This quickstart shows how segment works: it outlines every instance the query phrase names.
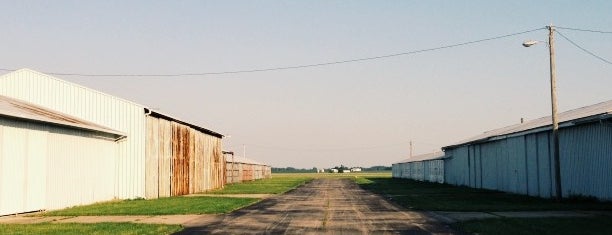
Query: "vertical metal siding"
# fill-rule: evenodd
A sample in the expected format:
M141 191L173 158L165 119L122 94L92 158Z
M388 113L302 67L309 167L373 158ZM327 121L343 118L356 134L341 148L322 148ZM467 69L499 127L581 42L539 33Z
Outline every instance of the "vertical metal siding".
M115 164L117 156L116 149L117 142L98 138L99 134L87 131L81 131L52 125L0 118L0 215L50 209L55 209L107 200L114 198L115 188Z
M528 190L528 195L533 196L539 196L540 188L539 190L540 184L539 175L538 170L539 172L538 158L537 139L535 134L525 136L526 146L526 166Z
M188 126L158 117L147 116L146 157L147 161L146 170L147 179L146 184L147 198L154 198L181 195L202 192L223 187L225 174L225 162L221 162L221 142L220 138L200 132Z
M158 119L159 127L159 134L157 142L153 145L159 145L158 168L158 182L153 184L159 188L159 193L158 197L167 197L171 196L172 168L172 129L171 122L163 119Z
M126 133L127 137L125 141L120 141L117 147L119 155L116 165L117 173L115 185L115 195L119 198L145 197L145 129L144 108L139 105L84 87L54 78L54 77L26 69L22 69L0 77L0 94L20 99L108 127Z
M256 180L270 178L271 176L271 167L266 165L253 164L244 162L227 162L225 165L227 174L225 175L226 179L226 182L231 183L240 183L240 182Z
M160 139L160 130L159 119L153 118L146 118L146 130L147 128L146 137L146 142L145 159L146 164L145 171L145 185L145 198L158 198L160 195L159 190L160 192L160 158L161 160L160 147L161 142Z
M475 171L474 178L475 178L474 187L478 188L482 188L483 186L483 171L482 154L482 150L481 146L474 146L473 153L474 151L474 162L473 167Z
M46 195L44 190L45 170L45 162L46 158L44 150L46 146L44 134L42 140L40 130L28 130L28 124L3 118L0 118L0 215L4 215L24 212L41 210L45 208L44 199ZM35 147L40 147L44 152L35 151ZM35 153L28 152L31 148Z
M396 178L402 178L415 180L420 181L426 181L430 182L443 183L445 182L444 176L445 172L444 165L445 164L444 160L422 160L424 161L411 162L397 163L392 165L393 177Z
M399 164L392 164L392 178L399 178L400 176L398 172L399 172L399 168L398 167Z
M467 161L468 157L468 146L463 146L453 149L449 149L450 153L450 158L445 159L445 171L444 175L445 177L445 181L451 184L458 185L467 185L468 182L469 166Z
M537 133L536 138L538 165L539 191L538 196L543 197L552 197L552 190L553 184L551 177L552 168L551 163L551 158L550 143L551 139L549 133Z
M112 200L115 196L114 177L116 176L115 165L117 160L116 143L112 141L95 138L94 139L92 133L67 129L56 129L50 133L48 146L49 158L47 168L47 209L57 209L77 205L89 204L101 201Z
M409 163L404 163L402 164L403 172L402 174L403 178L410 178L412 173L411 172L411 168Z
M189 194L189 163L192 153L190 150L190 145L192 145L190 137L189 128L181 124L172 122L172 127L173 132L172 141L172 187L171 185L172 192L172 196L183 195Z
M593 196L605 200L612 200L612 125L608 122L585 124L577 127L564 129L560 132L560 152L561 168L562 186L564 197L575 195Z
M464 146L447 150L453 157L445 161L446 181L453 184L461 185L465 178L482 174L482 187L484 188L547 198L555 196L554 187L554 167L552 157L550 132L540 132L494 141L475 144L469 147ZM612 171L610 170L612 162L612 125L607 122L586 124L564 128L560 132L560 148L562 187L565 197L576 195L594 196L600 199L608 200L612 199ZM474 167L471 163L477 164L481 163L481 167ZM471 187L478 187L478 184L471 183ZM470 161L466 165L466 158Z

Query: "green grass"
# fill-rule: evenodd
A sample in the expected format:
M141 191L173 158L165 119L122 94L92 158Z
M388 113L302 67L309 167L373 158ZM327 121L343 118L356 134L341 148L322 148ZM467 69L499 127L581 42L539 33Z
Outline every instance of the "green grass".
M495 191L453 186L452 185L413 181L414 180L370 177L366 177L354 179L360 186L365 189L385 196L400 205L406 208L418 210L461 211L525 211L548 210L612 210L612 203L607 203L591 201L572 201L556 202L552 200L532 197Z
M372 177L391 178L391 171L384 171L382 172L364 172L342 173L273 173L271 178L245 182L227 185L222 189L207 193L216 194L280 194L288 191L306 183L316 178L353 178Z
M75 234L73 235L89 234L93 235L110 234L130 235L135 234L149 234L153 235L174 233L179 231L183 228L179 225L142 224L130 223L103 223L89 224L67 223L58 224L52 223L42 223L40 224L0 224L0 234L21 234L28 235L33 234L68 235Z
M83 206L72 207L67 209L47 212L42 215L48 216L79 216L102 215L159 215L182 214L211 214L226 213L251 204L256 202L260 199L246 198L205 197L168 197L159 199L145 200L128 200L99 203Z
M263 179L227 185L222 189L215 191L209 193L216 194L280 194L295 188L313 179L313 177L299 175L297 174L294 176L281 176L273 175L273 177L268 179Z
M606 216L597 216L597 217L563 218L534 218L524 219L514 218L492 219L462 222L451 225L456 229L464 231L473 234L497 234L501 235L532 234L561 234L612 234L612 217Z

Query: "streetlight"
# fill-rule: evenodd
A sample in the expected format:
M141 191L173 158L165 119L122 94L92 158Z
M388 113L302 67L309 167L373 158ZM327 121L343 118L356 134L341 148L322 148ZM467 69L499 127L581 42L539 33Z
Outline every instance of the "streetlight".
M559 202L562 198L562 191L561 186L560 167L559 144L558 117L557 116L557 106L556 83L555 54L554 49L554 32L555 30L551 23L551 25L546 27L549 32L549 38L548 42L549 46L550 62L550 81L552 114L553 134L553 149L554 153L553 158L554 158L555 182L556 198ZM530 40L531 41L526 41L521 44L525 47L529 47L535 45L540 41Z

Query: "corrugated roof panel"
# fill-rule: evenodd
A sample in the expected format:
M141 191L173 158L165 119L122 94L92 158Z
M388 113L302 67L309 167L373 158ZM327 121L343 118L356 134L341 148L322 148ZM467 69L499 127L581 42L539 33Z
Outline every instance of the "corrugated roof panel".
M126 135L121 132L78 118L27 102L0 95L0 115L23 119L55 124L64 126L68 126L83 129L98 131L116 135L121 138Z
M533 130L540 128L544 128L542 131L548 130L552 128L552 123L551 116L544 117L528 121L524 123L509 126L485 132L479 135L473 137L445 147L443 149L455 147L474 142L486 141L492 138L523 132ZM560 128L568 125L572 125L582 119L594 117L598 118L601 115L608 115L612 113L612 100L563 112L558 114L559 124Z
M429 160L435 160L444 158L444 152L439 151L441 152L436 152L418 155L414 156L411 158L405 159L401 161L396 163L402 163L415 162Z

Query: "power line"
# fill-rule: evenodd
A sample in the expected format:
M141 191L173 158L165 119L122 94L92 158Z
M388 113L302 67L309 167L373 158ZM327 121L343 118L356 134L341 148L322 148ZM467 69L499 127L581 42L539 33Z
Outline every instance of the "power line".
M612 34L612 32L610 31L601 31L597 30L583 29L575 28L563 27L555 26L555 28L569 30L585 32L597 33L608 34Z
M255 148L264 149L274 150L279 151L302 152L342 152L347 151L366 150L386 148L394 147L399 146L409 146L407 145L411 140L406 140L406 141L383 145L365 146L352 147L338 148L292 148L273 146L265 146L259 145L247 144L247 146ZM439 146L435 144L416 141L412 141L414 143L428 144L434 146ZM229 149L236 146L229 146Z
M604 58L599 56L588 50L584 48L568 38L560 32L557 30L556 29L557 34L558 34L573 45L578 48L590 55L608 64L612 64L612 62L609 61Z
M219 75L233 74L250 73L284 70L307 68L333 65L357 62L375 60L393 57L403 56L416 54L457 47L510 37L545 29L544 27L498 36L476 40L460 43L441 46L432 48L416 50L378 56L360 58L337 61L291 66L254 69L227 71L210 72L190 73L151 74L105 74L58 72L43 72L47 74L59 76L70 76L93 77L183 77L196 76ZM3 71L15 71L15 69L0 68Z

